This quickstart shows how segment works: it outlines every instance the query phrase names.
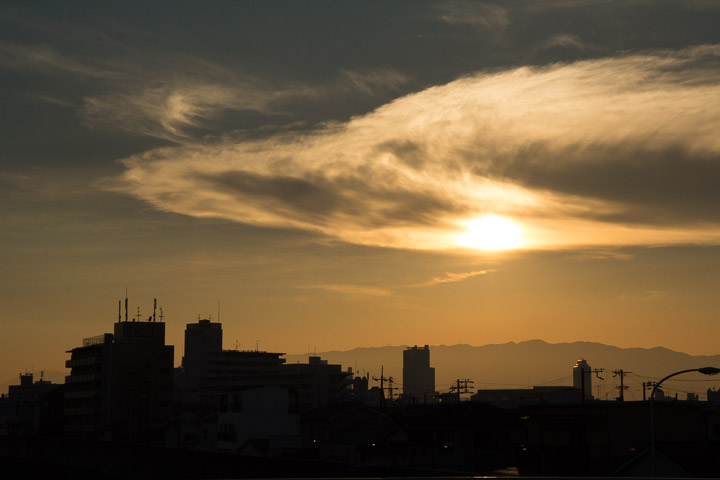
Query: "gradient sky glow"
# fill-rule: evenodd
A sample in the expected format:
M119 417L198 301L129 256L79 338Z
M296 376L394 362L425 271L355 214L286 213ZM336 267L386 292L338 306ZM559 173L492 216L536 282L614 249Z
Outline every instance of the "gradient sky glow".
M167 315L168 337L180 359L184 324L220 311L227 345L295 353L391 344L484 344L540 338L550 342L585 340L624 346L663 346L693 354L718 354L720 333L716 297L720 281L720 3L701 0L655 1L510 0L499 2L214 2L133 2L106 6L90 2L5 2L0 9L0 272L0 381L26 369L62 370L67 351L88 337L112 330L118 301L129 288L131 312L148 316L155 296Z

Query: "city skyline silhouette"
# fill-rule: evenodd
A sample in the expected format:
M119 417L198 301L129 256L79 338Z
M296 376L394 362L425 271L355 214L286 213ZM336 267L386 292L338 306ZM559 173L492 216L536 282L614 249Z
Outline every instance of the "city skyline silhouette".
M64 361L61 351L114 314L113 300L129 289L133 309L148 313L155 296L163 301L167 322L178 325L215 313L220 302L227 335L246 346L258 342L280 352L303 353L311 345L324 351L386 345L485 344L541 339L552 343L590 341L625 347L664 347L694 355L717 354L718 325L713 296L720 286L716 202L716 49L715 8L705 3L669 2L653 10L640 3L545 6L460 2L360 6L303 5L281 2L254 10L246 5L216 6L206 11L219 27L195 19L191 4L179 5L168 23L162 5L148 6L142 18L97 6L37 4L4 9L1 67L5 73L2 170L3 330L0 378L9 378L26 369L51 370ZM182 345L181 328L168 330L170 343Z
M305 442L323 434L350 457L380 458L365 447L344 450L337 445L383 434L384 462L399 462L400 451L418 467L427 447L442 468L488 472L491 445L480 442L481 430L461 426L464 415L481 425L501 402L574 400L581 389L578 432L616 432L636 414L659 419L658 444L667 446L673 435L689 444L704 427L703 445L691 453L675 450L686 460L715 446L713 402L720 384L697 369L720 366L717 294L720 289L720 140L720 5L702 0L623 1L577 0L463 0L342 3L329 1L167 2L108 4L6 1L0 9L0 389L28 386L31 406L6 402L11 420L26 431L58 432L64 396L79 419L75 426L132 437L137 422L154 426L144 433L153 445L197 445L203 434L232 449L266 455L269 443L238 434L237 425L255 429L242 407L277 413L278 432L299 421ZM546 442L570 438L597 446L611 436L567 432L543 409L498 416L494 427L506 461L537 466ZM651 459L679 475L693 470L631 434L620 450L604 452L633 472ZM253 382L208 373L211 362L242 365L269 361ZM104 427L89 420L101 416L86 400L101 393L130 408ZM656 395L672 402L652 411L646 397L660 379L682 369L694 371L668 380ZM308 414L311 376L321 383L327 411ZM368 421L367 437L345 438L330 427L330 418L349 428ZM446 455L456 443L428 426L456 424L455 435L476 439ZM662 429L669 411L687 420L687 429ZM184 360L185 348L199 337L205 352ZM414 404L393 405L406 382ZM571 369L583 358L591 370L578 377ZM193 401L191 421L183 433L185 406ZM353 369L347 384L327 378ZM332 403L362 403L353 414ZM129 347L149 340L156 338L158 348ZM212 428L197 418L217 416ZM584 472L602 470L591 460ZM92 384L109 375L106 387Z

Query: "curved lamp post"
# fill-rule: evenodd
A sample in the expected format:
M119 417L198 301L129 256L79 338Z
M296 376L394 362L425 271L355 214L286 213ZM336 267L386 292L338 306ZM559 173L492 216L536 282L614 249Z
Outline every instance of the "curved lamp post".
M704 368L689 369L683 370L670 374L663 378L655 384L649 399L650 403L650 416L651 444L651 452L652 476L656 476L656 459L655 436L654 401L654 395L661 384L666 380L677 375L692 372L698 372L707 375L715 375L720 373L720 368L710 367L702 367Z

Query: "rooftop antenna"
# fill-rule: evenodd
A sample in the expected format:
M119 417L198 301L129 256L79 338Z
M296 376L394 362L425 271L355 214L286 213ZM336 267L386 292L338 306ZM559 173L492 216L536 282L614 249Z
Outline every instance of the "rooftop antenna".
M256 340L256 352L260 351L259 350L259 342L260 341Z
M164 318L163 309L164 308L160 307L160 313L159 317L161 322L162 322Z
M154 304L152 320L154 323L156 320L156 314L157 304L157 300L158 299L154 298Z
M140 321L141 316L140 315L140 308L138 305L137 310L137 315L136 319L133 320L135 321Z
M128 320L128 302L127 285L126 287L125 306L125 322L129 321Z

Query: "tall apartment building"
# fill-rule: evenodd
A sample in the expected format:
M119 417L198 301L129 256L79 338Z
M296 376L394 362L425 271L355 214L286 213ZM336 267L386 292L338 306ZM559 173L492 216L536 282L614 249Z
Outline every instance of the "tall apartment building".
M213 323L208 319L203 319L195 323L186 324L185 336L184 353L182 364L184 387L190 390L194 390L198 389L202 378L208 376L209 358L211 355L222 351L222 347L223 331L220 323Z
M165 323L153 321L152 317L147 321L118 321L114 326L114 333L84 339L81 346L68 351L72 357L65 364L72 371L66 378L65 384L64 431L70 435L109 440L152 442L161 440L157 437L170 419L173 390L173 361L174 347L165 345Z
M285 360L280 353L246 350L223 350L222 345L223 332L221 323L213 323L206 319L202 319L195 323L186 324L184 354L182 362L185 387L190 390L198 390L207 391L219 378L227 378L260 377L264 375L278 373Z
M185 335L186 340L183 361L183 373L186 388L191 391L183 395L185 402L191 402L204 399L213 406L217 404L216 398L237 394L245 390L259 387L278 386L287 388L292 397L293 408L301 411L322 406L349 395L349 389L352 373L343 371L341 365L332 365L318 357L310 357L307 364L286 364L282 353L253 350L222 350L222 324L200 319L197 323L187 324Z
M403 396L406 402L413 403L426 403L431 395L435 393L435 369L430 366L430 354L429 345L422 347L415 346L407 348L403 352Z

